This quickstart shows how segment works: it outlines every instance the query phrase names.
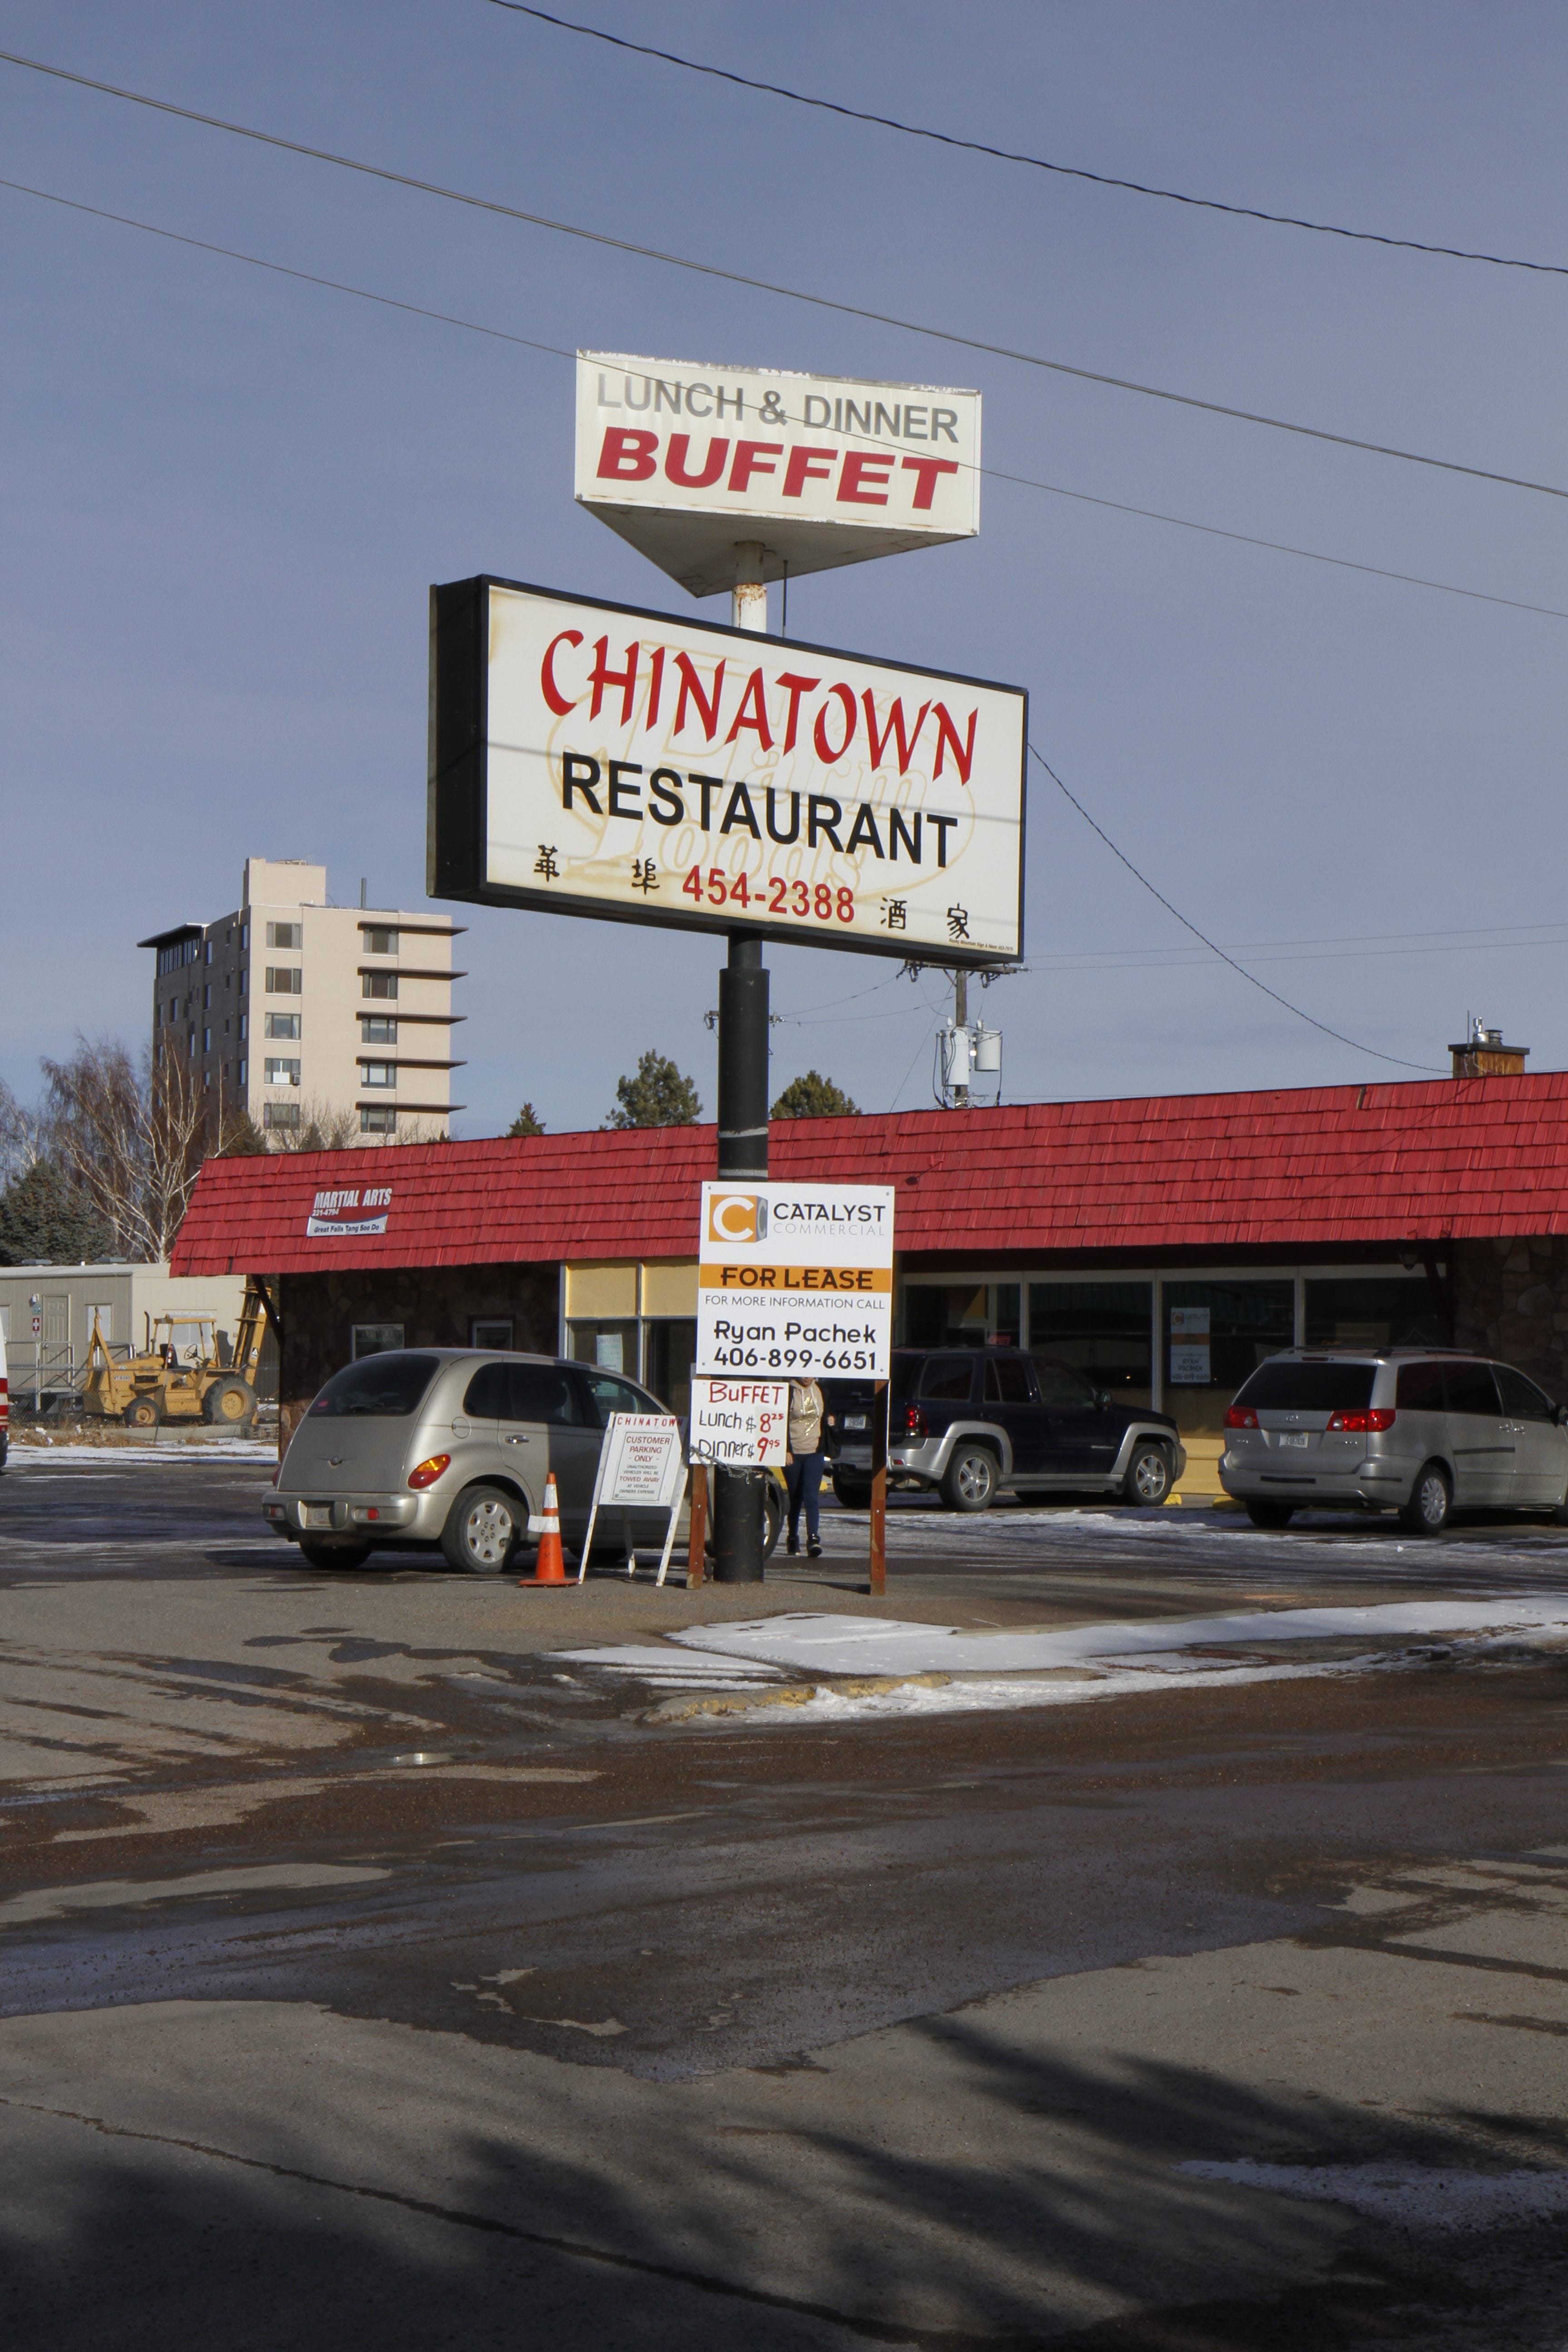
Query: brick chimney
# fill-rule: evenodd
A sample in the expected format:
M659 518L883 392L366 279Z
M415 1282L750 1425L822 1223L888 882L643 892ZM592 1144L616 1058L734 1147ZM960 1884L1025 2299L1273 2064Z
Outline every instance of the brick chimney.
M1522 1075L1529 1048L1505 1045L1500 1029L1486 1027L1478 1016L1468 1016L1468 1035L1465 1043L1449 1045L1454 1079L1480 1077L1494 1075Z

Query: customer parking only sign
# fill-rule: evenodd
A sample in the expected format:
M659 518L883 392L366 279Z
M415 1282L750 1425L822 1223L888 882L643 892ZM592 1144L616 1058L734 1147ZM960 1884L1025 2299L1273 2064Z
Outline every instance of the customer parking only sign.
M883 1381L889 1375L894 1203L892 1187L719 1181L702 1185L696 1359L692 1370L701 1375L753 1375L800 1381L847 1375Z

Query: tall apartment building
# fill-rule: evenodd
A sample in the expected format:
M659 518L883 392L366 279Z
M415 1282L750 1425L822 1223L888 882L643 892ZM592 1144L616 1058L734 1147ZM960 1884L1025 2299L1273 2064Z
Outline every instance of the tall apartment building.
M153 1051L174 1051L185 1059L209 1101L209 1128L241 1108L279 1140L309 1126L312 1115L351 1113L359 1140L379 1141L400 1132L445 1137L457 1105L451 1101L452 1030L461 1017L452 1012L452 942L464 928L429 912L339 907L328 904L326 867L297 860L247 859L239 908L210 923L184 923L138 942L155 951Z

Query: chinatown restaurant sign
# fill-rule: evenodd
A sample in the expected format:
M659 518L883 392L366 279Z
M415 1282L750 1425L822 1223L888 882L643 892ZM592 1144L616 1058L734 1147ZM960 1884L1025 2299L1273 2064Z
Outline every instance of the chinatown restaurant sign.
M1027 696L1023 690L483 577L432 590L428 882L431 896L772 939L974 967L1016 961L1021 954Z
M890 1370L894 1188L721 1181L702 1184L695 1374L805 1381L847 1375L886 1381Z
M736 542L762 546L761 578L771 581L973 536L980 527L981 399L978 392L580 352L576 383L575 495L579 502L699 598L730 589L736 580Z

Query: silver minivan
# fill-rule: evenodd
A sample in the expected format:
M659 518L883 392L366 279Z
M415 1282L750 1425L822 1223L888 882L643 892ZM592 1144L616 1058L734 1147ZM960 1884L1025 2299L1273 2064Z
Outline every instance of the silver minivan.
M1454 1508L1545 1512L1568 1524L1568 1413L1516 1368L1453 1351L1392 1349L1282 1352L1263 1361L1241 1387L1226 1414L1220 1481L1258 1527L1281 1528L1300 1508L1397 1509L1406 1527L1419 1535L1439 1533Z
M538 1356L430 1349L388 1351L355 1360L330 1378L298 1425L263 1508L268 1523L317 1568L359 1566L377 1549L442 1550L452 1567L476 1574L500 1574L510 1564L525 1538L539 1533L547 1475L554 1471L564 1540L579 1545L585 1532L605 1426L611 1412L663 1413L667 1409L635 1383L592 1365ZM627 1540L639 1549L663 1547L667 1514L617 1510L605 1532L606 1549Z

